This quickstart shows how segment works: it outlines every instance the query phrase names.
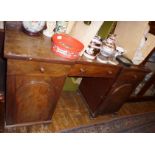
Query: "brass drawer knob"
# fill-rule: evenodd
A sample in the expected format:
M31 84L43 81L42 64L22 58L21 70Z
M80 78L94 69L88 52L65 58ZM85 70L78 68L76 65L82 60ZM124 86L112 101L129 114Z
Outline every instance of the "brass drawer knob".
M80 72L83 73L87 72L86 71L85 69L81 68L80 67Z
M103 99L104 98L102 94L100 97L100 99Z
M137 79L137 75L132 76L135 78L133 79Z
M108 71L108 75L109 73L111 76L112 72L113 71Z
M40 72L42 73L46 72L45 71L44 67L40 67Z

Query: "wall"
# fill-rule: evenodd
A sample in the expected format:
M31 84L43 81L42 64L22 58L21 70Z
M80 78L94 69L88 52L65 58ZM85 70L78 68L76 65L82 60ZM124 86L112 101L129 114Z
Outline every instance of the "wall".
M152 52L152 50L155 46L155 35L149 33L146 35L147 39L146 43L143 48L142 51L144 57L147 57L150 52L151 50Z
M2 21L0 21L0 29L4 29L4 22Z
M127 50L126 56L131 59L133 59L135 52L140 44L140 42L147 27L148 23L148 21L119 21L121 22L117 22L117 25L114 33L117 35L117 44L121 46ZM146 53L145 55L147 55Z
M144 34L148 27L148 21L118 21L114 33L117 34L116 41L117 39L117 45L121 46L126 49L126 53L125 55L132 60L135 56L136 51L140 45L141 40L144 35ZM82 21L77 21L79 22L74 22L73 26L70 32L70 36L71 35L79 40L83 43L85 47L83 51L82 50L81 55L83 52L87 47L91 40L97 33L101 27L103 23L103 21L95 21L91 22L91 25L87 25ZM149 34L148 35L147 34L148 38L146 44L142 50L143 54L143 59L148 55L151 49L154 45L154 39L155 37Z
M92 21L90 25L83 24L85 23L82 21L77 21L79 22L75 22L74 26L71 31L70 34L70 35L74 37L80 41L84 44L84 50L80 53L82 54L83 52L87 47L91 40L97 33L103 22L104 21Z
M84 24L84 22L82 21L76 21L78 22L71 21L73 22L69 22L69 26L70 25L67 31L70 35L74 37L80 41L84 44L84 48L82 52L81 51L81 56L82 54L87 47L91 40L97 33L101 26L103 22L104 21L99 21L91 22L91 24L89 25ZM63 90L68 91L76 91L78 87L78 84L80 84L82 78L75 79L71 78L68 77L66 80L65 84L63 88ZM77 82L76 85L73 81L73 80Z

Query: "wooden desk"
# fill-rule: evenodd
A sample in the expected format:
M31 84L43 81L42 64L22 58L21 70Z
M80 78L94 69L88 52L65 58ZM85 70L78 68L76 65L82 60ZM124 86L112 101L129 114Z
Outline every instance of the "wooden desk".
M3 43L4 39L4 29L1 29L1 27L0 28L0 96L3 96L4 95L5 87L5 82L4 84L5 78L5 66L6 64L3 58L2 57L3 53L3 49L4 41ZM4 106L4 102L1 98L0 101L0 132L2 132L4 128L4 108L5 110ZM0 22L0 27L1 25L1 24Z
M7 60L7 81L6 104L6 125L24 125L40 123L52 121L51 120L58 100L64 84L65 80L67 76L71 76L84 77L79 87L87 103L91 113L94 117L100 114L115 112L121 107L124 102L129 96L138 83L143 79L148 70L142 69L135 67L129 68L125 68L120 65L115 66L113 65L108 65L99 63L96 61L91 62L82 57L75 61L71 61L57 56L51 52L51 40L44 36L35 37L31 37L25 34L19 29L15 29L9 30L7 28L5 38L5 44L4 55Z

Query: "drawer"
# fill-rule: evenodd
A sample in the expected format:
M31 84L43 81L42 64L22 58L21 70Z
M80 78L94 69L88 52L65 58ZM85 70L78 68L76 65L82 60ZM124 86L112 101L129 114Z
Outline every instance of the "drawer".
M90 64L92 65L88 64L87 65L85 64L76 64L73 66L72 67L69 73L69 76L85 76L83 77L87 76L86 77L92 76L90 77L115 77L117 74L120 68L121 67L116 66L118 67L114 66L106 65L94 65Z
M124 69L121 73L119 77L118 76L118 81L127 81L125 82L130 81L134 81L132 82L140 81L144 78L147 73L148 72L137 69L132 70L134 69Z
M62 76L67 75L70 68L70 65L59 64L51 63L41 62L33 61L17 60L13 60L9 59L8 62L8 69L7 74L10 75L26 74L33 75L42 75L46 74L44 75L57 76Z

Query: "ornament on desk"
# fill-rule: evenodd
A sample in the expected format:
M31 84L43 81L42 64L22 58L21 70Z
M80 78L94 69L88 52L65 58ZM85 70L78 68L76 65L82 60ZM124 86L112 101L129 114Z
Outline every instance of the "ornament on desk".
M43 31L43 34L48 37L52 37L54 33L54 30L56 26L56 21L47 21L46 24L47 29Z
M103 40L101 49L100 54L97 55L97 61L99 61L99 62L108 64L117 65L118 63L115 58L115 56L117 52L116 47L116 42L115 44L116 40L116 36L117 35L113 34L111 35L106 39Z
M111 57L115 55L116 50L115 39L116 35L112 34L114 35L110 35L107 39L103 40L103 44L101 50L101 54L106 57Z
M69 34L70 34L75 24L75 21L69 21L67 26L66 33Z
M23 31L29 35L34 36L40 35L43 30L45 27L45 21L23 21L22 24Z
M98 55L101 49L102 44L101 37L97 36L95 36L91 41L87 48L84 52L83 54L86 58L91 59L95 59L97 55L97 53Z
M118 65L118 61L114 58L116 57L107 57L103 56L100 52L97 56L97 61L101 62L102 63L107 64Z
M68 24L68 21L57 21L56 24L55 33L66 33L67 28Z

